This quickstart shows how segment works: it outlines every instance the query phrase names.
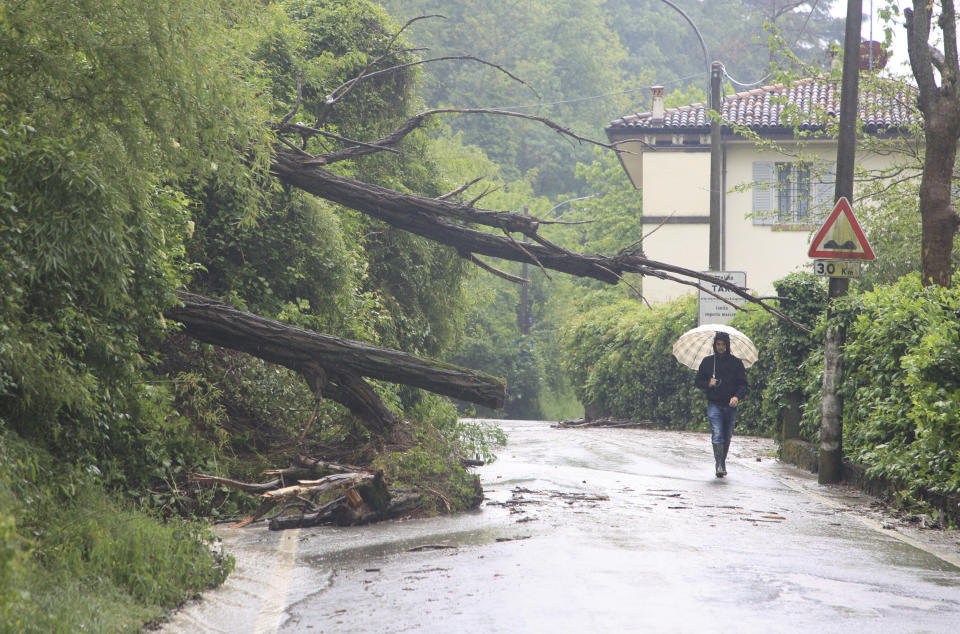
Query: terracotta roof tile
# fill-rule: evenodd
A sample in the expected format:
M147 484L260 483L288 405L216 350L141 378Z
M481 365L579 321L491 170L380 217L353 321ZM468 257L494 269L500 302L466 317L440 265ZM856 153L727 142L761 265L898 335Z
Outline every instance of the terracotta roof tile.
M799 117L798 123L801 128L820 128L823 121L816 120L818 116L839 117L840 88L838 82L812 78L798 81L789 86L779 84L755 89L724 97L721 108L721 116L726 124L751 127L756 131L793 128L790 124L785 124L782 115L786 110L797 110L790 118ZM868 131L906 126L920 121L917 110L909 106L916 100L913 89L889 82L890 91L865 93L861 87L859 115ZM633 129L681 130L695 128L709 128L710 122L705 103L698 103L676 108L665 109L663 121L652 120L652 113L639 113L625 116L612 122L608 128L608 132L627 131Z

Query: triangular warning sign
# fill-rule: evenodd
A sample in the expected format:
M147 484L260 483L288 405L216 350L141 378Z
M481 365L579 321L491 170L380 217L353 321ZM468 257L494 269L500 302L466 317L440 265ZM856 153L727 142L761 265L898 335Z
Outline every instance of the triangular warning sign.
M808 253L809 257L816 258L874 260L875 256L853 212L847 197L842 197L837 202L832 212L814 237Z

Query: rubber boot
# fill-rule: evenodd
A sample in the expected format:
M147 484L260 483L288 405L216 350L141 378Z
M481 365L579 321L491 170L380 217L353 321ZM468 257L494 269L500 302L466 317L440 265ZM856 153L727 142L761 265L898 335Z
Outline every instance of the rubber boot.
M722 443L712 443L715 460L715 474L717 478L721 478L725 476L725 471L722 467L723 445Z
M728 440L723 443L723 446L720 463L723 474L726 475L727 473L725 464L725 460L727 456L729 450L730 444L730 440Z

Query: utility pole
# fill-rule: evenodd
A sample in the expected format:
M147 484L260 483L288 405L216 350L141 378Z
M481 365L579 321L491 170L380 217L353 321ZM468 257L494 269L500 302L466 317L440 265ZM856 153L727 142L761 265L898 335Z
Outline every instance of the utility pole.
M710 187L709 258L709 267L711 271L718 271L722 270L721 253L722 244L721 239L722 226L721 209L722 192L721 173L722 168L721 157L721 134L722 122L720 118L721 98L721 83L724 71L723 66L720 62L714 61L711 66L710 85L710 108L716 112L716 117L711 123Z
M856 125L858 98L860 36L862 16L862 0L848 0L844 46L835 191L835 202L845 196L852 204L856 137ZM818 478L820 485L840 482L842 466L842 400L837 391L843 378L842 347L845 341L845 329L841 327L828 327L825 334L823 383ZM828 321L832 311L833 299L847 295L850 280L844 277L830 277L829 282L829 295L827 311Z
M520 284L520 303L518 319L519 323L519 330L521 335L528 335L528 281L525 281ZM521 268L521 276L524 280L528 280L528 263L524 261ZM528 206L524 205L522 209L524 216L528 215Z

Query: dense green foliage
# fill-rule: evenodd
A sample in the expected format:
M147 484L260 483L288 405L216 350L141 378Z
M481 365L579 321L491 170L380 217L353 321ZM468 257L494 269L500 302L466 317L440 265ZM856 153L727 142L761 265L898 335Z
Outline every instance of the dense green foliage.
M187 257L199 265L189 284L192 290L223 298L243 308L299 326L429 356L440 356L460 338L464 307L462 286L464 263L452 250L404 233L357 213L289 188L266 191L253 221L243 223L239 196L232 189L202 187L193 233L186 243ZM362 139L380 137L400 123L415 105L414 70L400 72L363 84L334 109L325 108L325 96L360 73L373 60L383 54L398 29L380 9L366 1L321 2L290 0L273 4L251 53L273 98L272 115L278 120L296 106L298 77L302 101L295 116L308 121L321 121L346 137ZM232 418L249 420L248 428L277 428L251 436L252 447L262 451L274 435L295 434L311 415L314 399L296 373L263 371L261 362L242 355L225 355L222 368L209 353L201 360L193 350L180 350L175 360L168 359L165 369L199 374L220 389L218 402ZM402 159L376 157L333 166L343 174L402 190L439 194L439 171L431 156L430 139L417 132L404 140ZM323 402L317 416L323 423L308 440L326 451L350 437L365 442L367 432L334 404ZM417 391L396 386L380 386L381 396L400 410L418 403ZM239 375L254 380L259 395L250 399L250 390L225 377ZM390 63L410 61L408 53L388 57ZM192 406L181 398L181 407Z
M357 89L331 112L319 112L324 96L382 55L399 27L366 0L249 2L202 0L167 2L58 0L0 3L0 396L0 612L12 631L132 630L171 604L222 578L226 569L211 556L201 528L169 519L171 514L232 515L241 510L242 496L184 486L189 471L252 477L303 431L315 398L297 375L242 355L212 349L180 338L162 316L178 288L190 288L290 323L427 355L441 356L459 339L463 317L463 263L452 250L385 227L355 212L276 186L266 173L272 134L269 122L291 111L302 76L302 113L351 138L377 138L416 108L415 69L386 76ZM406 387L377 386L388 405L416 419L425 440L408 439L432 470L428 483L456 509L475 501L463 492L473 480L451 456L486 452L500 440L496 431L450 423L450 406ZM429 157L430 135L416 132L404 142L402 159L379 157L338 165L341 172L397 188L439 195L439 169ZM377 447L364 427L338 407L323 401L304 449L373 459ZM390 472L396 479L417 480L401 467Z
M808 367L811 362L822 361L822 339L811 332L805 332L788 323L766 315L769 324L762 332L752 329L746 329L754 340L761 342L765 353L756 366L761 372L751 371L752 376L759 375L766 384L759 401L763 417L770 421L780 421L789 408L800 408L809 373ZM807 273L796 273L777 280L774 284L780 308L788 317L811 330L819 323L827 304L827 293L823 280ZM759 396L762 390L756 389L753 393ZM771 429L779 435L780 428Z
M69 466L0 428L0 633L71 631L138 631L144 621L160 618L166 611L210 586L221 582L232 567L232 559L210 552L211 533L201 527L178 519L160 523L141 513L129 511L105 492L96 469Z
M502 2L497 0L399 1L382 2L390 11L404 19L441 12L448 20L431 19L418 22L411 29L413 40L430 47L429 56L472 55L502 67L522 80L523 84L493 68L462 61L437 62L425 68L424 94L430 106L445 107L508 109L532 115L550 117L582 134L597 137L598 126L612 119L625 103L609 94L620 89L621 66L628 57L611 26L612 18L599 0L528 0L524 2ZM532 180L536 192L558 194L568 191L576 158L585 158L583 152L558 139L555 133L531 122L490 117L474 117L451 120L454 129L463 131L467 142L484 148L491 157L504 168L507 181L516 180L535 170Z
M843 401L844 448L846 455L867 466L871 475L887 476L909 490L927 489L944 493L960 492L960 382L960 292L956 283L949 289L936 286L922 287L918 274L912 274L891 285L877 287L871 291L851 294L838 303L834 319L847 328L847 341L844 351L845 378L840 390ZM810 399L805 412L804 425L809 437L816 438L820 415L817 387L823 363L814 367L808 391Z
M830 7L837 2L784 2L780 0L712 0L708 2L689 0L673 0L674 4L686 13L699 30L706 46L706 60L695 31L679 12L661 0L608 0L605 11L618 17L613 27L631 54L626 68L628 77L639 77L653 68L656 82L671 87L696 84L706 91L707 65L714 60L721 61L730 75L745 82L756 82L768 72L772 58L768 38L775 31L791 52L804 62L822 66L828 62L826 51L829 44L843 40L843 20L832 17Z
M680 429L701 427L704 422L705 401L702 394L693 385L693 373L674 359L671 352L672 344L682 333L696 325L696 299L688 298L648 308L636 301L626 300L593 309L566 324L563 333L565 350L564 367L579 397L594 416L601 415L637 420L651 420L664 425Z
M651 420L668 427L683 429L703 429L705 424L705 401L702 393L693 386L693 371L679 364L672 355L672 344L683 332L697 325L697 302L693 295L647 309L635 301L628 300L601 305L587 305L565 325L563 343L565 363L564 368L579 397L594 417L607 416L637 420ZM760 360L747 371L749 390L739 409L737 423L738 433L769 434L777 432L788 392L801 391L807 376L804 364L817 339L763 311L749 310L738 314L731 323L754 341L758 348ZM824 305L825 293L822 281L808 274L793 274L775 283L783 312L800 323L814 325Z
M225 27L211 26L210 16L220 13L217 3L129 3L111 13L97 3L63 1L58 3L21 3L5 7L0 30L0 150L0 274L3 280L0 412L11 428L69 458L95 463L112 475L117 465L129 475L146 473L147 462L164 457L153 436L162 433L167 395L146 380L146 342L160 336L165 326L160 313L187 271L181 256L189 219L188 199L179 184L199 176L232 182L248 201L257 197L247 185L257 179L257 170L229 147L248 147L253 165L262 165L266 135L250 121L262 112L247 91L238 91L229 78L236 73L235 42L243 39L239 29L233 38ZM203 46L189 43L202 35Z
M842 20L831 17L828 2L783 3L770 0L675 1L701 32L708 50L704 54L695 31L680 12L659 0L529 0L522 2L443 0L382 0L382 4L393 14L405 19L440 13L448 19L421 20L411 27L411 39L430 48L425 56L474 55L501 66L523 80L526 86L491 68L479 70L468 62L443 61L425 67L424 97L430 106L503 108L551 118L591 138L602 138L603 126L626 113L649 110L649 85L666 85L669 92L696 87L705 96L709 62L721 60L732 76L751 83L767 75L772 58L764 27L776 28L785 44L801 59L825 67L828 63L827 44L842 39ZM537 193L556 197L576 191L583 195L592 191L574 179L573 164L589 159L589 149L558 141L555 134L527 122L485 118L459 118L450 122L455 130L464 131L467 142L479 145L504 168L507 180L516 180L537 169L531 180Z
M223 23L218 2L103 3L65 0L57 2L4 3L0 9L0 338L0 499L2 503L0 609L4 631L132 630L227 574L210 552L200 527L174 521L166 524L133 509L132 500L149 500L148 484L162 482L174 469L214 467L216 447L193 435L190 422L172 409L173 392L150 373L151 347L167 328L161 314L189 270L182 256L190 218L189 182L230 183L247 210L259 197L254 187L265 167L267 133L259 123L265 111L253 93L255 76L238 55L248 21L238 4ZM252 83L236 82L240 70Z

